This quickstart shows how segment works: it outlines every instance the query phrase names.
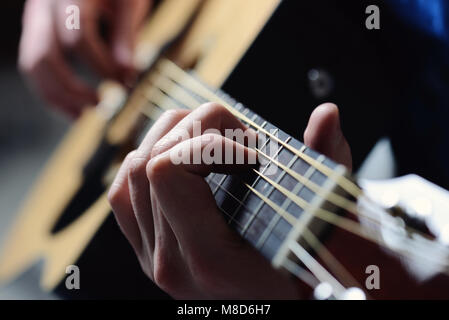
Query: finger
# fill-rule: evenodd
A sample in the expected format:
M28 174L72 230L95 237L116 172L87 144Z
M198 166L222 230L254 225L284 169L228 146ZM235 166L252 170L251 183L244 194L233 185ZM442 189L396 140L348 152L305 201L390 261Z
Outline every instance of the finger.
M352 167L352 158L350 148L341 130L340 122L339 111L336 105L329 103L321 105L314 110L309 120L309 122L304 134L304 138L305 144L319 152L320 152L337 162L347 166L350 170Z
M59 53L55 53L52 57L47 60L42 62L32 73L32 77L44 96L52 103L62 108L67 112L76 114L80 113L83 107L97 105L97 95L95 90L85 85L75 74L70 68L64 59Z
M62 58L54 55L38 62L30 68L21 66L21 69L27 77L30 83L47 102L73 116L79 115L83 107L97 104L96 94L94 90L84 85L69 68Z
M113 57L118 65L120 70L120 76L123 81L128 82L132 82L135 75L133 59L134 48L138 33L147 15L152 4L152 0L136 0L132 1L126 0L117 1L115 10L116 12L115 19L113 23L112 38L112 49Z
M81 38L77 46L77 50L89 66L99 74L106 78L111 78L115 79L118 78L118 68L108 47L100 34L99 26L100 12L99 8L90 10L86 8L81 14L81 18L83 22L83 28L80 29L81 33Z
M24 28L20 43L19 66L23 74L26 75L32 86L39 91L39 94L45 98L52 104L57 106L72 114L78 113L82 105L96 103L96 95L95 91L84 84L72 71L64 59L61 52L54 33L54 23L50 8L45 5L39 5L35 2L28 2L24 14ZM42 41L36 42L36 38L41 38L42 34L48 35Z
M154 251L152 251L151 264L152 279L161 289L170 294L176 293L176 297L191 297L195 290L191 275L181 253L178 241L171 227L167 221L162 211L158 197L151 188L151 203L154 221L155 235Z
M256 137L254 131L245 131L249 129L224 107L215 103L208 103L202 105L193 111L181 121L168 133L155 144L152 151L152 155L153 157L168 150L182 141L184 141L196 135L200 135L207 131L217 134L225 135L227 129L232 130L239 129L243 132L249 133L249 136Z
M229 240L229 231L224 221L218 212L215 200L209 187L203 178L212 172L231 173L239 173L248 169L250 164L256 163L257 155L255 151L222 136L209 134L184 141L170 150L159 155L150 161L147 168L147 174L152 189L156 194L163 212L176 236L179 241L181 249L185 250L189 255L201 252L204 247L223 245L222 241ZM173 156L180 153L192 155L199 152L205 160L206 153L214 154L215 162L203 162L199 164L183 163L176 165ZM235 161L238 153L243 154L244 164L225 164L226 153L232 153Z
M131 197L130 198L132 207L135 215L142 235L142 239L144 243L152 253L154 248L154 222L151 208L150 193L150 187L146 175L146 167L151 158L151 151L155 143L170 130L190 112L187 110L177 110L164 113L158 121L152 127L137 150L129 164L128 173L128 180Z
M189 281L205 295L201 298L215 296L228 297L235 296L236 288L245 288L240 297L263 297L264 288L282 288L279 298L284 294L291 297L297 295L296 289L290 279L279 274L274 274L269 263L253 249L241 242L236 234L232 232L218 210L215 199L208 185L203 178L212 172L231 174L240 173L249 169L257 156L255 151L220 135L207 134L183 142L152 159L148 165L147 172L152 191L157 197L160 210L165 217L179 244L184 260L183 264L188 267L188 273L193 278ZM175 165L169 155L176 154L180 151L192 154L199 152L203 154L212 153L217 157L215 163L185 164ZM226 157L225 152L232 152L234 161L239 158L235 155L240 152L244 154L244 163L240 165L223 164ZM193 297L190 293L184 294L174 283L172 288L169 281L165 287L177 298ZM163 273L163 264L158 270L167 276L158 279L166 280L171 273ZM157 265L155 261L155 278Z
M103 13L103 1L97 0L86 1L78 0L61 0L55 2L58 4L55 6L57 25L59 26L56 31L65 49L73 49L84 61L93 70L103 77L108 78L117 78L117 69L109 49L100 34L100 19ZM71 30L65 27L67 16L66 10L68 6L74 4L79 7L80 21L80 28Z
M136 252L141 252L142 243L140 230L131 204L128 183L128 172L129 164L135 153L135 151L127 155L116 176L108 192L108 199L110 203L116 219L122 231Z

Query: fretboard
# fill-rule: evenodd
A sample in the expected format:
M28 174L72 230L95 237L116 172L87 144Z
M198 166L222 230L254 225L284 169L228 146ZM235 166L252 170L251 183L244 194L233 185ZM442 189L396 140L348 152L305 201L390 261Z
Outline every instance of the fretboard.
M245 184L249 184L252 188L284 210L299 218L304 210L289 198L260 176L256 174L251 174L246 177L217 174L212 174L207 178L208 182L226 221L245 239L261 252L267 259L272 260L291 231L293 226L262 199L248 188ZM272 142L269 136L258 147L264 154L271 155L278 162L319 186L323 188L329 178L283 146ZM307 147L302 143L262 118L254 112L220 93L219 94L223 97L235 108L261 127L271 132L287 144L317 160L333 170L339 166L328 158ZM277 184L287 189L308 203L312 203L316 194L276 165L273 161L267 160L257 170L266 176Z
M153 74L149 77L151 84L146 95L152 108L151 115L157 114L156 109L165 110L177 107L180 108L193 109L204 103L212 101L225 104L237 112L242 122L259 132L271 132L258 146L259 152L270 156L256 171L244 176L231 176L213 173L206 178L226 221L245 239L256 248L268 259L272 261L295 227L295 223L281 214L284 210L298 222L312 205L324 206L337 212L335 207L329 207L323 194L319 195L308 186L294 178L289 172L293 172L322 190L330 191L338 189L336 182L316 167L321 164L328 172L342 174L342 167L323 155L316 152L261 117L219 90L210 89L193 76L181 73L179 78L170 78L162 66L157 75ZM311 226L311 219L307 225L318 236L323 226ZM203 90L196 91L191 89L199 85L208 89L209 93L205 95ZM185 85L184 78L190 82L194 81L194 87ZM315 163L314 165L304 159L302 155ZM150 119L148 127L152 125L155 119ZM306 205L300 206L303 201Z

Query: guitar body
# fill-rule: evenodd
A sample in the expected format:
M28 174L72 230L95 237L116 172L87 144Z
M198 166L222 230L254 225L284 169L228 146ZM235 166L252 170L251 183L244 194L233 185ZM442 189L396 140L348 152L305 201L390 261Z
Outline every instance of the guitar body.
M378 138L387 132L389 113L395 100L388 75L389 65L382 59L388 52L381 52L377 44L382 35L370 33L365 28L363 12L368 4L364 1L349 5L333 0L312 1L240 0L166 0L161 3L143 31L137 49L137 55L144 58L153 55L176 36L194 16L188 29L167 53L168 57L181 67L192 70L201 81L213 88L220 88L300 141L311 111L322 102L331 101L337 103L341 109L344 131L353 149L355 167L359 166ZM98 150L105 132L114 141L124 142L135 120L127 114L125 109L111 121L101 108L86 110L67 135L49 162L26 202L0 257L0 282L9 282L43 258L44 264L41 279L42 287L70 298L168 298L142 272L133 251L116 224L107 201L105 181L126 153L134 147L123 142L121 150L102 149L102 170L93 170L86 165ZM381 284L390 289L372 295L377 298L400 297L405 289L399 285L407 283L410 290L417 289L421 285L409 275L398 259L391 257L376 246L360 242L360 248L345 251L355 242L346 232L332 232L326 242L332 252L339 257L360 283L364 284L366 264L383 264L404 274ZM81 289L70 291L65 286L66 266L76 264L81 270ZM113 89L113 85L104 84L105 95ZM437 293L447 287L445 280L439 282L442 288ZM369 118L369 123L351 120ZM422 290L420 297L429 293Z

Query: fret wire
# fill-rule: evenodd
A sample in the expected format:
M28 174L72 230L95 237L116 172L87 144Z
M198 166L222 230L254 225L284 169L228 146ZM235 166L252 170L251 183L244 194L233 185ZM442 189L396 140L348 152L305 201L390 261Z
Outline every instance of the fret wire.
M326 251L327 255L322 257L323 261L327 261L327 265L333 270L338 270L342 272L336 273L342 275L341 278L349 279L349 283L353 284L358 285L356 281L353 278L340 263L330 252ZM325 248L323 244L312 234L310 230L306 228L307 233L311 235L314 241L312 242L309 237L306 237L306 242L313 248L317 251L317 247L321 248ZM217 186L222 189L242 205L246 207L249 211L251 210L244 205L239 199L230 192L225 189L220 185ZM282 242L284 240L279 238L277 234L272 235ZM231 216L225 210L221 209L227 216ZM290 224L293 225L294 221L289 221ZM297 271L302 268L298 266L296 270ZM292 219L296 220L295 216L291 216ZM303 277L297 277L301 280L304 280ZM243 225L237 222L240 227ZM217 184L214 180L210 181ZM308 272L303 269L302 272ZM306 280L305 282L307 285L308 283ZM291 272L296 275L298 274Z
M158 92L159 101L162 97L162 102L166 102L168 101L167 98L170 99L172 98L170 97L165 94L160 90L156 89L157 94ZM250 112L248 108L244 108L246 109L241 113L244 115L245 115ZM161 105L162 104L160 100L157 105L161 108L163 108ZM286 144L282 142L284 141L279 140L281 143L282 147ZM229 222L229 223L232 222L232 218ZM247 119L250 121L253 121L249 119ZM165 107L166 110L167 108L168 107ZM175 103L173 102L172 102L173 104ZM172 107L173 109L173 106ZM235 214L234 215L235 217Z
M229 213L225 212L224 212L227 216L232 218L232 217ZM373 240L372 238L371 241L373 241L377 243L378 242L374 241L375 239ZM246 111L245 109L245 113L248 113L247 109ZM316 168L312 166L310 167L314 168L316 171ZM161 106L157 106L162 109L163 109ZM278 221L279 221L279 219L275 219ZM379 243L382 245L383 245L383 243ZM357 232L356 234L358 234ZM275 228L275 225L274 226Z
M250 111L247 109L245 109L243 113L243 115L245 115ZM180 88L186 91L188 90L184 87L179 86L179 84L177 84ZM244 121L246 122L250 125L252 125L255 123L251 124L250 122L252 122L250 119L248 123L248 121ZM256 127L258 131L260 127L256 124L255 129ZM279 141L282 145L282 141L279 140ZM163 94L163 92L158 92L161 94ZM164 94L166 96L169 98L171 98L170 97ZM172 79L171 81L174 83L175 83ZM293 148L287 148L290 150ZM305 160L304 157L303 160ZM315 162L318 163L320 162ZM317 169L319 168L314 168ZM165 74L164 76L166 76ZM278 140L277 138L276 140ZM314 164L313 166L315 166ZM309 163L310 165L310 162ZM340 183L339 184L340 186Z
M224 210L225 209L219 208L219 210L223 213L228 216L229 216L231 215ZM241 225L238 226L243 227Z
M332 255L333 254L328 253L329 256L323 256L324 261L328 260L326 264L332 269L335 269L335 265L339 269L344 268ZM305 242L308 242L311 247L317 250L316 246L318 245L323 246L318 239L315 239L315 242L311 242L307 237ZM316 263L317 265L313 266L308 266L309 270L312 270L309 268L315 269L315 271L319 271L321 272L326 269L317 262ZM218 187L223 189L227 193L242 205L246 207L238 198L218 184ZM301 271L301 276L307 276L307 271L303 269L299 266L295 267L295 271ZM230 216L224 209L220 208L220 209L225 215ZM346 274L349 273L344 269L344 276L341 278L347 278ZM272 234L281 241L284 241L278 238L277 234ZM302 277L297 277L301 280L307 280ZM304 281L305 283L310 285L309 281ZM298 276L297 272L291 272ZM352 275L348 278L352 281ZM293 216L291 216L292 219L297 219ZM290 224L293 224L294 221L290 221ZM241 228L242 226L238 222L237 223ZM311 232L307 228L306 226L306 231ZM210 181L217 184L214 180ZM333 280L339 283L335 278ZM284 265L287 269L289 267ZM313 270L311 274L314 274ZM316 267L318 264L319 268ZM313 278L308 278L309 280ZM315 286L310 286L313 288Z
M213 193L214 197L218 191L220 187L225 181L225 180L230 176L225 174L222 178L219 184L214 191ZM252 116L252 121L257 120L255 119L259 116L256 114L254 114L253 118Z
M341 207L352 213L356 215L362 216L373 222L373 223L380 224L380 222L376 220L369 216L360 214L355 208L354 206L349 206L345 205L344 207L339 203L332 201L333 203L339 207ZM406 225L406 230L414 233L419 234L425 238L429 237L425 235L407 226ZM152 116L148 114L150 111L146 112L148 113L143 112L144 115L150 119L155 120L157 120L155 116L154 119ZM149 101L149 103L150 103L157 107L162 109L163 110L167 110L168 108L166 107L164 108ZM257 176L255 182L257 182L260 178L260 176ZM247 109L243 112L248 113L248 109ZM233 222L231 218L228 223L229 223ZM248 191L245 197L245 198L249 195ZM269 237L269 234L266 234L265 237ZM276 219L275 223L277 223L279 219ZM317 169L316 167L311 166L312 168ZM276 226L274 224L273 228ZM235 212L233 215L235 216ZM238 106L239 104L235 105ZM331 200L333 199L328 199Z
M270 140L270 137L268 137L264 142L261 147L261 149L266 148L267 148L268 144ZM262 168L262 173L265 173L271 162L271 160L269 160L267 164ZM244 202L245 202L247 198L251 193L249 189L244 196L242 200ZM234 218L236 214L237 214L241 207L239 205L234 212L233 215ZM260 176L257 176L255 180L252 185L253 186L260 180ZM277 127L274 131L274 135L275 133L276 135L279 130ZM268 123L265 121L262 126L263 128ZM232 221L232 220L227 222L229 225ZM258 129L257 132L259 131Z
M219 186L220 190L221 189L230 196L238 202L242 206L250 212L254 212L252 210L245 205L242 201L238 199L238 197L234 195L229 191L222 186ZM281 239L278 234L273 233L273 236L277 238L281 242L285 240L283 239ZM243 226L236 220L235 220L238 226L242 229L243 229ZM218 183L212 180L210 182L215 184L216 186ZM225 214L229 217L232 216L228 213ZM292 225L293 225L293 221L288 222ZM250 192L254 192L249 187ZM293 216L292 214L292 219L297 219ZM281 215L277 212L276 213L277 215Z
M246 199L249 196L250 192L249 190L248 190L242 200L244 203ZM268 143L269 139L269 138L266 140L265 140L261 147L262 149L265 148ZM237 213L237 212L241 207L242 206L238 206L236 210L234 210L234 212L232 216L235 217L235 216ZM261 126L262 128L266 126L267 125L267 121L264 121ZM256 178L256 181L259 180L260 177L258 175ZM228 221L228 224L230 224L232 223L232 219ZM257 129L256 132L259 132L259 129ZM276 129L276 133L278 131L279 129ZM265 172L264 170L263 172ZM265 168L264 169L265 171Z
M214 172L210 174L204 179L209 183L214 179L212 178L216 178L215 177L217 173Z
M381 226L381 222L368 215L364 214L358 212L356 203L341 196L331 191L327 194L323 194L323 189L317 184L316 184L311 180L299 175L299 174L286 167L271 157L270 157L259 150L259 152L265 157L269 159L279 167L286 171L291 176L304 185L308 189L320 197L324 200L326 200L335 205L335 206L352 213L357 216L361 216L372 222ZM406 231L410 233L415 233L422 236L424 238L429 239L429 237L421 232L407 226L405 226ZM396 230L394 226L388 225L383 224L383 228L388 227L393 229L391 230ZM320 155L324 158L317 157L322 160L318 161L318 163L322 163L326 158L322 155ZM317 171L315 167L315 171Z
M261 147L261 149L266 148L270 140L270 138L267 138L264 142ZM262 170L263 174L268 167L268 166L271 162L270 160L264 167ZM250 192L249 190L248 190L243 199L244 202L248 196L249 196ZM253 184L254 185L260 178L261 177L257 176ZM263 128L267 123L266 120L262 125ZM275 134L280 130L276 128L274 132L275 132ZM259 130L255 131L258 132ZM235 214L237 213L235 212L234 212ZM237 210L239 209L238 207Z
M254 214L251 218L247 223L244 230L243 235L247 232L253 222L257 217L260 211L265 203L264 201L261 201L256 209ZM276 183L279 183L285 175L286 173L284 170L279 176L277 180L276 179ZM269 198L273 192L275 189L273 185L268 188L270 188L267 194ZM296 159L294 157L289 164L290 165L294 163ZM265 229L261 236L261 238L266 231L266 229ZM275 214L275 216L281 218L281 216ZM259 237L258 244L260 240L260 238Z
M245 107L240 103L238 103L234 106L236 110L241 111L242 107L243 108Z
M356 197L359 195L360 189L350 180L344 177L339 177L336 181L337 185L338 185ZM332 170L308 156L303 155L302 159L308 163L316 169L319 170L327 176L332 177L327 173L332 171ZM298 152L294 147L287 148L296 155ZM220 102L225 104L228 108L229 106L226 101L223 101L223 99L219 98ZM256 124L252 123L247 123L252 126L253 126L257 129L260 127ZM275 137L272 137L282 144L284 143ZM270 136L272 135L265 131L267 130L262 130L266 133ZM204 93L203 89L210 90L205 87L200 89L202 89ZM206 94L205 98L210 97ZM167 64L172 62L166 61ZM245 119L241 119L242 121L246 121ZM237 116L241 117L241 115L239 116L237 112ZM178 70L182 71L181 69Z
M233 198L235 200L242 206L246 208L247 210L251 212L251 209L246 206L242 201L238 199L238 197L234 195L228 190L223 187L224 186L218 185L218 183L212 180L210 182L214 183L215 184L227 194ZM233 220L243 229L244 225L243 227L237 220ZM227 213L228 217L232 217L229 213L228 215ZM283 239L278 239L281 240Z
M302 198L276 183L267 177L262 175L263 179L275 185L277 190L292 199L294 203L304 210L303 213L317 218L325 222L336 226L366 240L370 241L387 249L391 249L386 242L380 239L366 230L360 223L349 218L340 216L333 212L320 207L313 207L313 212L309 212L310 207L310 203ZM281 213L285 212L291 214L287 211L283 211L281 208L256 190L252 191L260 198L264 200L271 206ZM417 249L419 251L397 251L395 252L409 258L409 255L413 255L417 253L423 253L422 257L430 261L433 259L430 257L425 255L424 251ZM403 240L409 241L412 245L416 246L425 243L418 242L406 236L403 236ZM433 263L440 264L442 267L447 268L448 264L447 262L437 261L432 261ZM261 175L257 170L253 169L257 174ZM251 188L248 184L247 188ZM449 274L449 270L445 271ZM447 251L446 247L443 248Z
M250 219L245 226L245 231L244 229L243 235L245 234L251 225L254 220L258 215L260 211L265 203L261 201L256 209L254 214ZM276 183L279 183L286 173L285 171L282 171L276 180ZM270 186L269 192L268 192L267 196L270 197L272 193L273 193L275 189L274 186ZM291 159L288 165L292 165L295 161L296 159L296 155L295 157ZM292 137L289 136L286 140L285 142L288 143L291 141ZM278 149L277 155L279 155L283 148L282 146ZM270 159L270 163L272 163L271 161Z
M189 90L191 90L202 96L207 100L216 101L223 104L229 111L237 117L246 122L251 126L255 128L259 128L261 127L236 110L232 108L228 102L215 94L212 90L184 71L171 61L164 59L159 62L157 66L158 69L165 73L171 73L170 77L176 80L174 81L184 83L184 85L189 86ZM318 170L333 180L342 188L352 195L357 198L362 194L362 191L358 185L343 175L334 175L336 171L321 163L318 163L314 158L304 153L300 153L297 149L286 144L285 147L311 165L317 167ZM283 141L276 137L272 136L274 140L275 140L283 145ZM261 128L261 131L268 135L272 135L267 131Z
M227 179L228 175L224 174L222 178L218 184L213 192L214 197L215 197L218 191L223 184L226 179Z
M288 270L292 270L292 274L293 274L306 284L310 286L311 288L315 288L319 281L315 276L314 274L306 270L297 264L287 258L286 260L288 263L286 266L284 263L284 267ZM217 186L225 190L228 194L239 202L240 200L221 186L219 185ZM231 215L224 210L225 209L219 208L225 215L229 216ZM321 270L325 268L317 262L321 269ZM238 222L237 223L241 228L242 226ZM314 245L313 243L309 244L313 247ZM216 183L215 181L211 180L211 182ZM274 235L276 238L277 236L275 233ZM245 205L242 202L241 205ZM282 241L282 239L278 239Z
M246 184L246 186L252 190L258 197L265 201L267 205L271 207L275 212L283 217L287 222L293 226L298 223L304 226L304 240L317 252L317 246L323 246L316 237L314 237L312 233L313 239L317 241L311 241L311 237L308 237L310 231L304 221L299 220L289 212L281 209L278 205L258 191L252 188ZM301 258L305 255L296 255L308 268L309 270L313 272L316 277L317 275L313 270L327 276L328 272L319 262L314 260L314 258L307 258L308 261L305 261ZM329 253L331 257L324 255L320 255L320 256L330 269L336 270L340 268L340 263ZM296 240L292 240L288 244L290 251L296 254L293 250L297 248L302 248ZM331 279L334 284L338 285L339 283L336 279L331 276L330 281ZM333 265L336 260L338 262L338 266ZM306 263L311 261L315 261L312 264ZM304 256L311 257L309 253ZM306 202L308 206L311 204ZM297 246L292 248L292 245ZM269 183L275 183L273 181Z
M269 236L280 221L280 216L274 216L270 222L269 226L265 230L256 246L257 248L261 248L265 243ZM312 166L309 166L304 175L305 178L310 179L314 172L316 172L316 168ZM298 182L294 188L291 193L298 194L306 187L302 184ZM282 210L287 210L288 206L293 202L288 196L286 198L281 206ZM325 157L320 155L319 162L324 161ZM306 147L303 149L303 153L307 148Z

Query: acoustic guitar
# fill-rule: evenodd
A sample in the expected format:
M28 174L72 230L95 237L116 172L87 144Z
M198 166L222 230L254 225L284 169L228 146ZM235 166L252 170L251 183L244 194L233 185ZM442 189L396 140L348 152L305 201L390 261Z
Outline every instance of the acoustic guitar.
M282 272L288 272L311 288L311 299L449 298L449 193L417 176L411 175L388 181L358 181L347 169L304 145L295 137L294 126L303 127L306 118L292 117L298 107L304 115L321 100L336 98L341 106L357 104L365 92L360 88L370 83L343 76L336 82L323 68L310 68L309 72L299 73L294 60L309 61L306 54L297 57L298 52L309 52L306 43L322 46L332 42L332 30L342 32L325 13L320 17L314 10L306 21L315 20L328 27L322 39L305 42L293 41L307 37L308 31L297 26L294 15L307 16L308 6L330 5L338 15L338 1L317 1L312 5L296 1L264 0L165 0L160 3L142 31L136 49L135 63L141 74L137 85L129 90L114 82L106 81L99 86L101 99L97 107L87 109L71 129L49 162L19 214L0 257L0 282L7 283L18 277L36 262L43 261L40 283L45 290L55 290L70 298L116 297L165 298L163 294L144 276L130 247L119 231L107 200L107 191L125 155L137 146L144 135L163 112L177 108L194 109L206 102L213 101L222 105L245 124L266 138L256 148L262 165L244 177L211 174L206 179L228 224ZM66 267L75 264L81 269L82 289L69 292L64 286ZM354 50L354 57L341 57L336 64L352 61L354 71L347 70L336 74L359 72L356 46L371 48L355 33L346 39L347 43L361 40L347 50ZM342 21L344 29L359 22L358 30L364 28L363 19L355 22ZM376 65L373 61L364 71L377 75ZM273 52L282 52L283 59L272 58ZM362 5L357 5L360 16L364 13ZM296 98L302 103L294 107ZM341 94L348 89L352 94Z

